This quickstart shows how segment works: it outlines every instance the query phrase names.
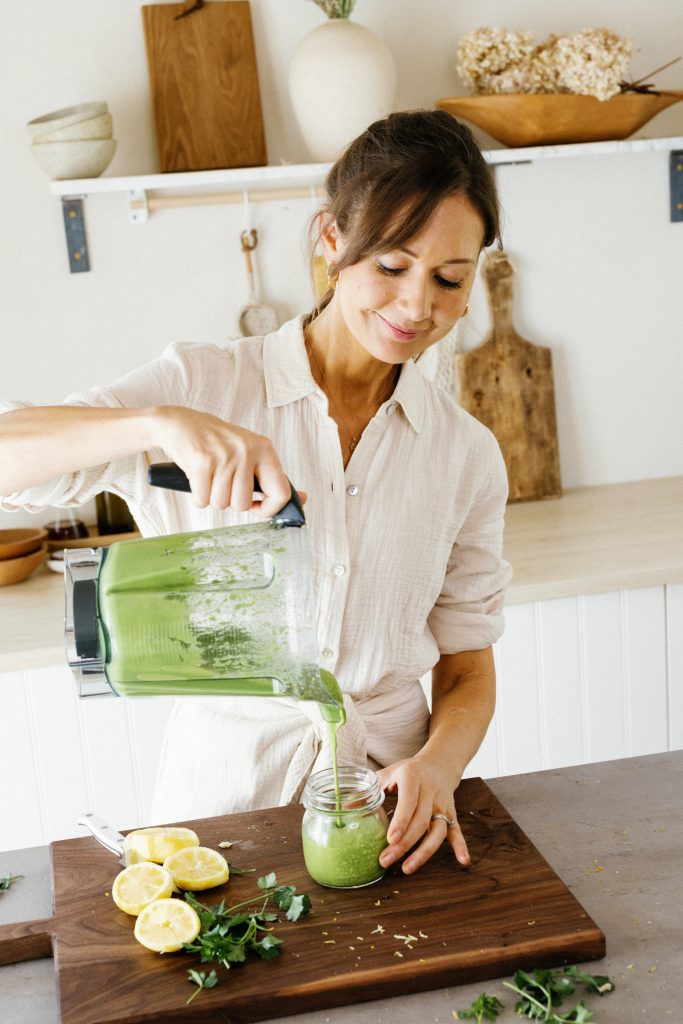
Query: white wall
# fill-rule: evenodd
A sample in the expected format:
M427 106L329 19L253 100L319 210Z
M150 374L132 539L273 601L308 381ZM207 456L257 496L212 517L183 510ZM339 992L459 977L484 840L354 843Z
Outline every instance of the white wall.
M157 170L139 0L25 0L3 6L0 40L3 87L0 91L0 206L3 242L0 258L0 394L41 403L56 402L72 390L112 380L176 340L223 341L236 332L235 317L247 294L238 236L243 224L239 205L156 212L145 225L132 224L122 195L91 196L85 203L92 272L69 274L59 199L50 196L47 178L30 154L25 122L50 110L86 100L107 99L120 145L106 175L146 173ZM521 335L553 348L563 484L569 486L679 474L683 417L679 398L683 312L683 223L669 223L667 153L628 156L554 160L498 169L505 216L505 242L518 273L514 316ZM383 36L400 66L398 108L430 107L441 97L464 93L453 68L458 36L482 24L531 29L537 36L607 25L637 41L631 72L636 79L681 53L683 19L679 0L643 6L636 0L556 5L485 0L471 6L447 0L358 0L354 17ZM309 0L251 0L270 163L307 161L286 91L288 58L303 35L321 22L323 15ZM262 238L257 258L263 292L285 318L309 306L310 295L303 255L303 232L310 201L254 205L253 218ZM463 344L471 347L485 334L489 317L482 288L476 288ZM682 103L657 116L640 135L683 136ZM657 76L661 88L683 85L683 64ZM20 525L20 516L3 515L0 525Z

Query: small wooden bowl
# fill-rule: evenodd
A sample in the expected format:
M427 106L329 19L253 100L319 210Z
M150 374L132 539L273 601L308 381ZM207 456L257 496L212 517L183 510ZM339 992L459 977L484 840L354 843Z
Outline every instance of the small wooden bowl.
M0 586L14 584L22 581L29 577L43 562L47 553L47 543L43 543L39 550L27 555L0 561Z
M473 124L509 148L625 139L642 127L660 111L683 99L683 91L669 91L656 94L623 93L603 101L591 96L568 94L509 94L461 97L438 100L437 107Z
M37 551L45 541L48 535L47 529L42 528L26 528L22 529L10 529L0 530L0 561L16 558Z

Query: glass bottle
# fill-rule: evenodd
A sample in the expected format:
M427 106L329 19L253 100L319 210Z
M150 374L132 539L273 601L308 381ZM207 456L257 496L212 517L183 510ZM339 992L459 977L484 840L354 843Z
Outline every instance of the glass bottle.
M312 879L322 885L337 888L355 888L372 884L383 877L385 870L379 862L379 856L387 845L388 817L383 807L384 795L377 774L366 768L340 767L338 771L339 790L337 794L333 769L326 769L310 776L303 795L305 811L302 823L302 835L304 858L308 872Z
M88 529L85 523L81 519L77 517L73 508L56 509L57 514L55 519L44 526L48 533L48 541L64 541L87 537L88 535Z
M137 531L135 522L125 501L118 495L105 491L96 495L96 506L98 533L100 536L131 532Z

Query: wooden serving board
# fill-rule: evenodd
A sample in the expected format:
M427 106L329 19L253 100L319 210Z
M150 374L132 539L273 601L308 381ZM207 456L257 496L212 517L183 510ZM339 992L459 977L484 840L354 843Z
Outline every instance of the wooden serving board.
M267 158L249 0L216 0L179 19L177 15L188 9L192 3L151 4L141 7L155 125L158 157L161 173L265 165Z
M109 894L119 863L91 837L52 843L54 918L0 927L0 964L55 955L62 1024L144 1024L214 1020L248 1022L507 975L518 968L579 962L604 957L606 938L481 779L467 779L458 791L459 816L474 863L469 871L460 868L446 844L425 867L409 878L393 867L378 884L356 890L330 890L314 884L305 872L300 837L300 805L190 822L204 846L233 841L227 857L237 865L256 868L258 873L233 877L227 886L204 893L204 903L217 903L223 895L232 905L254 893L257 876L275 870L280 884L294 884L312 898L312 913L294 924L283 919L274 931L284 942L282 956L268 963L256 958L227 972L220 968L217 987L200 992L189 1007L185 1003L194 990L187 978L187 968L200 966L196 958L182 953L161 956L144 949L133 937L134 919L117 910Z
M476 349L455 355L456 397L461 405L490 429L498 440L506 464L510 502L559 496L561 488L551 352L549 348L535 345L519 336L512 326L512 268L504 252L488 254L484 263L484 278L487 286L493 326L484 342Z

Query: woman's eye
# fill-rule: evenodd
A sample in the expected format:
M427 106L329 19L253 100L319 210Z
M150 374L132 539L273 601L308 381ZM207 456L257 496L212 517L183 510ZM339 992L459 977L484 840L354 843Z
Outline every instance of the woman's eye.
M378 261L376 264L378 271L385 274L393 276L397 275L403 272L403 268L399 268L391 267L385 265Z
M443 278L437 275L436 280L439 286L445 289L450 290L458 289L462 287L462 281L454 281Z

